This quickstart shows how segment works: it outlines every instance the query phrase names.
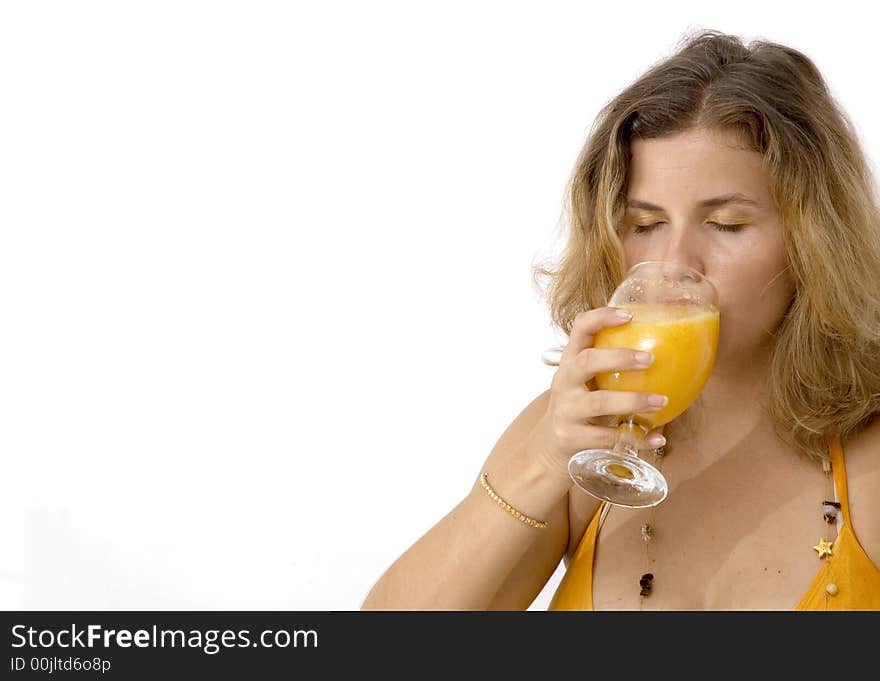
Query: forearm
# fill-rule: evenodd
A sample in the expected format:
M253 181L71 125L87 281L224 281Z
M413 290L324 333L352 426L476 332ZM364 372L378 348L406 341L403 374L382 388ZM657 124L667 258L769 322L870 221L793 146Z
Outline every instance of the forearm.
M546 559L555 563L562 557L568 532L566 501L570 480L542 465L526 442L501 456L490 457L484 469L495 492L523 513L535 519L549 521L546 528L532 527L512 516L494 501L477 481L465 498L389 567L372 589L362 605L362 609L397 609L414 610L437 609L483 610L488 608L501 584L529 549L554 553Z

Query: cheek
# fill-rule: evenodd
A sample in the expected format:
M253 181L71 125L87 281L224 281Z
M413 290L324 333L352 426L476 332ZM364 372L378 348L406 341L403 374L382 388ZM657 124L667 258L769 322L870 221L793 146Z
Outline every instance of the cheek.
M642 239L626 238L622 242L625 259L625 265L627 269L639 262L650 259L647 254L648 250L645 246L647 239Z
M745 263L742 267L730 267L715 276L718 288L722 333L728 344L739 346L750 346L770 340L782 321L794 294L794 284L781 258L760 262Z

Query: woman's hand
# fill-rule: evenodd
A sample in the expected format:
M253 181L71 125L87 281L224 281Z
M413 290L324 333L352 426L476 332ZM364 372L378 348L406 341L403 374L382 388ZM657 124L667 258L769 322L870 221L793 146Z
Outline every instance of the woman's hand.
M547 466L567 475L567 464L570 457L578 451L597 448L612 448L617 440L618 430L613 424L617 415L659 411L665 404L665 396L648 393L591 389L590 385L597 373L646 369L654 360L650 354L622 348L594 348L593 344L596 333L603 328L621 326L632 318L628 311L617 308L603 307L580 313L574 318L569 339L551 383L550 398L546 411L530 435L530 445ZM644 449L656 448L665 444L661 428L649 432L639 446Z

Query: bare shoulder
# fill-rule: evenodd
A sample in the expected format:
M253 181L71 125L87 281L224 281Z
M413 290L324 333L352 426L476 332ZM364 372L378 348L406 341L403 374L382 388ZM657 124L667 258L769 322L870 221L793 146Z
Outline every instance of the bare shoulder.
M862 546L875 565L880 566L880 489L880 415L876 415L870 424L843 442L846 464L848 492L853 528Z

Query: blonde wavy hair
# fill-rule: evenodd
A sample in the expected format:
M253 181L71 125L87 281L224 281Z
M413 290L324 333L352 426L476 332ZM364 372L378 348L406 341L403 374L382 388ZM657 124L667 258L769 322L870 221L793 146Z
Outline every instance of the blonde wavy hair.
M838 433L842 438L865 427L880 409L880 207L872 174L851 122L833 98L818 68L808 57L791 47L758 39L745 45L739 37L712 30L703 30L683 38L672 55L658 63L602 107L579 154L565 190L564 205L568 239L558 263L533 265L533 280L548 302L552 322L568 335L577 312L603 306L625 274L624 252L618 233L624 213L631 140L657 138L700 126L739 132L748 146L762 155L771 180L771 193L783 223L787 265L797 290L778 332L769 379L768 410L782 438L812 458L826 458L825 433Z

